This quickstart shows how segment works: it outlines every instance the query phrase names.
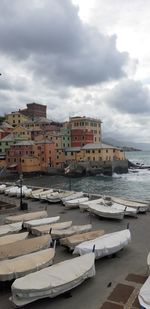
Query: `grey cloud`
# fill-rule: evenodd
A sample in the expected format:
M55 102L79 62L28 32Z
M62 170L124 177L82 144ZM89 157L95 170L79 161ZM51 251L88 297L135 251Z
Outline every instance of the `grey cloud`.
M141 113L145 114L150 111L150 93L148 88L144 87L140 81L129 80L125 79L126 80L123 80L116 86L111 90L110 90L108 95L105 97L105 101L112 107L123 113L132 114L141 114Z
M4 0L0 2L1 17L0 15L0 38L1 36L0 52L14 59L14 61L21 61L32 71L37 79L43 76L51 83L80 87L88 85L92 85L111 80L120 78L125 76L124 68L127 64L129 59L128 53L118 51L116 45L116 36L111 36L103 35L93 28L87 25L82 23L78 16L78 9L72 4L70 0L41 0L27 1L13 0Z

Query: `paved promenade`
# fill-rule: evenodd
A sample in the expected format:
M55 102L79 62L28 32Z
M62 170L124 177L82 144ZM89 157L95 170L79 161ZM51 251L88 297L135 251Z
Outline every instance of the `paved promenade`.
M53 299L45 299L29 304L24 308L33 309L61 309L80 309L84 308L95 309L99 309L114 288L116 284L122 281L130 273L145 275L147 270L146 262L148 253L150 249L150 213L144 214L140 214L137 219L135 218L126 218L121 221L100 219L95 216L89 216L88 212L81 213L79 209L73 210L65 210L61 204L56 204L52 205L47 203L43 203L25 200L28 204L30 210L32 211L41 210L47 207L48 215L53 216L60 215L62 221L72 220L74 224L85 224L92 223L94 229L104 229L106 233L125 229L129 221L132 240L129 246L117 254L116 258L104 258L96 261L96 276L93 278L86 281L81 285L71 291L70 298L66 295L62 295ZM0 308L5 309L9 309L13 308L13 304L9 301L9 297L11 294L9 285L0 287ZM72 258L72 256L64 247L57 246L56 251L55 263ZM2 224L5 216L0 216L0 223ZM14 198L10 198L15 200L19 205L19 201Z

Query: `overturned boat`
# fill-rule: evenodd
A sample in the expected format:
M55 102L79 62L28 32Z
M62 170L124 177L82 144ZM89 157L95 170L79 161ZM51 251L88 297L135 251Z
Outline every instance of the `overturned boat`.
M55 230L57 229L52 229L51 233L52 239L58 239L69 236L79 233L82 233L90 231L92 229L92 225L90 224L86 224L88 225L83 225L71 226L71 227L67 229Z
M51 239L50 235L46 235L38 237L22 240L12 243L8 245L1 245L0 248L0 260L8 259L11 258L15 258L15 257L27 254L38 251L40 250L49 248L51 243Z
M85 279L95 276L95 264L94 266L95 257L94 253L90 253L83 256L82 257L78 257L56 264L34 273L15 280L11 287L12 295L11 300L16 306L20 307L24 305L46 297L52 298L57 296L76 287L82 283Z
M142 306L141 309L143 308L148 309L150 308L150 275L147 280L145 282L141 288L139 292L138 299L141 306Z
M73 193L69 191L59 192L60 191L56 192L55 192L47 196L47 201L51 203L56 203L61 202L61 200L65 197L71 196Z
M17 241L25 239L28 237L28 232L23 232L25 233L20 233L14 234L3 236L0 237L0 246L3 245L4 245L16 242Z
M51 217L45 218L34 220L24 221L23 223L23 227L29 229L33 228L32 227L44 225L50 224L55 222L59 221L60 217L61 216L57 216L55 217Z
M82 192L71 192L73 193L67 196L62 197L61 199L64 205L66 203L64 202L71 200L83 197L84 195L84 193Z
M30 230L32 234L38 236L46 234L49 234L51 230L51 229L55 229L60 230L69 228L72 224L72 221L65 221L67 222L62 222L56 223L45 225L33 227L31 227L31 230Z
M8 234L16 233L22 230L22 222L23 221L9 224L1 225L0 228L0 236L2 236Z
M123 248L128 245L131 240L131 236L130 231L131 230L127 229L125 230L124 230L107 234L104 235L94 239L90 241L83 242L76 246L73 252L73 254L76 254L83 255L87 253L92 252L94 245L94 251L96 259L101 258L105 256L113 254L119 251Z
M18 278L26 275L33 272L38 271L53 264L53 262L55 254L55 249L51 248L47 249L41 251L28 254L15 258L7 260L1 261L0 262L0 281L6 281Z
M85 202L86 202L90 199L87 197L81 197L79 198L68 200L64 202L65 208L69 209L78 208L79 208L79 204Z
M121 209L113 209L112 207L99 204L90 204L88 210L89 212L97 215L104 218L115 219L122 220L124 217L124 211Z
M6 223L11 223L21 221L23 222L24 221L36 219L43 218L47 217L48 215L46 211L38 211L36 212L26 213L18 215L6 217L5 222Z
M116 197L112 196L111 199L113 202L126 206L134 208L136 208L138 212L144 213L144 212L148 211L150 206L149 207L149 203L136 201L129 200L124 198Z
M75 247L76 246L81 243L87 241L94 239L97 237L104 235L105 231L103 230L94 230L96 231L92 231L80 234L76 234L71 236L60 239L60 244L64 246L70 248L68 249L73 250Z

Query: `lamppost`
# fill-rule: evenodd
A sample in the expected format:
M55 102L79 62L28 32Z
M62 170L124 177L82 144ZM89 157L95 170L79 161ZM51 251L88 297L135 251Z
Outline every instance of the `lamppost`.
M24 209L23 208L22 197L22 190L23 178L23 174L21 173L19 178L20 182L20 210Z

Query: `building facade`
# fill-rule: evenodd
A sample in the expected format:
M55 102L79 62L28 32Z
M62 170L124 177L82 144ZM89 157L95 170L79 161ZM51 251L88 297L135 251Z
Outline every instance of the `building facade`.
M42 104L34 103L35 102L27 104L27 108L25 109L19 110L20 113L32 119L36 118L37 117L42 117L46 118L47 116L47 106Z
M7 114L5 115L6 119L7 122L14 127L22 124L27 120L27 117L23 115L19 112L13 112L9 114Z

